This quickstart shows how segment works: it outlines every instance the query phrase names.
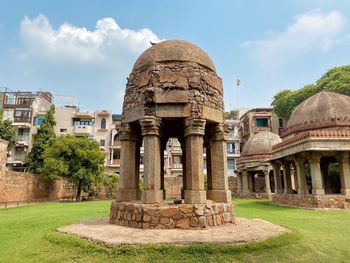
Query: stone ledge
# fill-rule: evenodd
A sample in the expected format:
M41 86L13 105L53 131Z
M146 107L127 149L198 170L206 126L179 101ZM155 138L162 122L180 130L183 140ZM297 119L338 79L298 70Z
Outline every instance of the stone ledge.
M110 219L110 223L112 224L144 229L172 229L176 228L185 229L204 229L210 227L216 227L234 223L233 210L233 203L217 203L210 201L205 204L181 204L177 205L173 204L143 204L137 201L129 202L120 202L114 201L111 206Z
M309 194L311 195L288 194L274 194L272 198L273 202L277 204L310 209L350 209L349 196L341 195L315 195Z

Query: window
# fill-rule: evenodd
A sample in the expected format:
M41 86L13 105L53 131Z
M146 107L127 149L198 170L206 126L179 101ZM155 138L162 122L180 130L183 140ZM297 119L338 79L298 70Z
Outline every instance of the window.
M113 158L114 160L119 159L120 159L120 150L118 149L114 149L113 154Z
M102 139L100 141L100 146L105 146L105 141L106 140Z
M60 129L60 132L64 133L62 132L67 132L67 129Z
M227 153L235 153L235 144L233 143L227 143Z
M106 129L106 120L107 119L103 118L101 120L101 129Z
M279 126L280 128L284 127L283 123L283 119L281 118L279 118Z
M36 126L40 126L44 120L45 116L46 115L40 115L36 117L34 117L34 125Z
M256 126L261 127L268 127L268 118L256 118Z
M234 170L235 168L235 160L233 159L228 159L227 163L228 165L228 169L230 170Z
M30 111L27 109L16 109L14 112L14 121L17 122L26 122L30 121Z

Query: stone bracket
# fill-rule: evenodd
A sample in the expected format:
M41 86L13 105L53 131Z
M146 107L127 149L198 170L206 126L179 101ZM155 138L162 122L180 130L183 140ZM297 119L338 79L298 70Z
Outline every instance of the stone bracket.
M189 117L191 118L185 118L185 137L192 135L199 135L203 136L205 132L205 128L206 120L202 118Z
M161 120L162 119L151 116L147 116L145 117L139 121L142 129L142 136L159 136L160 134L160 130Z

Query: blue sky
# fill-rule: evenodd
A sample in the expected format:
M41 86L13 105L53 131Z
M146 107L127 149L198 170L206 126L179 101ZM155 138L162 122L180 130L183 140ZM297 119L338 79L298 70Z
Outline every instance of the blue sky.
M350 64L350 1L320 0L283 0L205 1L201 0L163 1L96 1L90 0L78 1L32 1L0 0L0 87L7 87L13 90L49 90L54 94L75 96L83 110L112 109L116 113L120 112L126 79L136 59L149 44L149 40L158 41L165 39L183 39L193 42L202 48L211 56L224 83L225 106L227 110L236 107L265 107L270 105L273 95L281 89L295 89L315 81L331 67ZM237 89L235 85L237 77L241 80L241 86Z

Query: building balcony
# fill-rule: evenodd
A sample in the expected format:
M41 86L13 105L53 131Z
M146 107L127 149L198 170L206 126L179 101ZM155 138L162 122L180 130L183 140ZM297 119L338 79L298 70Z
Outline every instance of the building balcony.
M74 125L74 129L73 130L74 134L79 135L89 135L93 134L93 129L94 127L90 125Z
M16 142L16 146L24 146L28 147L29 145L29 136L19 136L18 138L17 136Z
M13 122L14 123L31 123L31 118L29 117L15 116Z
M171 167L171 169L182 169L183 167L183 165L181 164L173 164Z

